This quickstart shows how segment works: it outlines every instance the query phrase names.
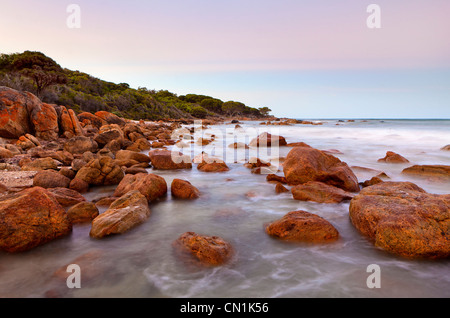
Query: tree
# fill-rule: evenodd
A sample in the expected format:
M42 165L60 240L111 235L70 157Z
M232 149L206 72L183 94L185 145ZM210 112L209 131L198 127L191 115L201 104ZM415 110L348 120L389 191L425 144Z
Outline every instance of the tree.
M268 116L271 111L273 111L270 108L266 107L261 107L263 108L259 108L259 112L260 112L262 116Z
M64 84L67 82L67 78L61 66L52 59L39 52L26 51L21 54L13 54L9 61L9 65L5 67L14 72L16 72L29 78L33 81L36 87L36 96L41 97L43 91L50 86L58 84ZM4 59L3 63L5 63Z
M207 114L207 112L203 107L199 106L194 106L191 111L191 113L194 117L199 118L205 118Z
M223 103L222 107L222 111L228 115L233 116L240 114L243 112L246 106L243 103L239 102L232 101L228 101L228 102Z
M206 98L208 99L203 99L200 104L202 107L207 109L213 112L220 113L222 112L222 109L223 101L213 98Z

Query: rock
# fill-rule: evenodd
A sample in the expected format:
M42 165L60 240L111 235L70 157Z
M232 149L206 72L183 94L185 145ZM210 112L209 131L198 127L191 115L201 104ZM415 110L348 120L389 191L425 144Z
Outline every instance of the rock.
M116 160L134 160L140 163L141 162L149 163L150 161L150 157L142 153L128 150L121 150L116 153Z
M302 147L294 147L288 154L283 164L283 169L288 185L297 185L306 183L309 181L319 181L342 189L351 192L359 192L359 186L357 178L348 165L332 155L323 152L314 148Z
M48 190L55 198L59 203L61 206L66 207L72 206L81 202L87 201L86 200L81 194L74 190L66 188L49 188Z
M84 112L77 115L79 122L85 125L91 125L99 129L104 125L108 124L107 123L105 120L91 113L87 112Z
M441 148L441 150L450 151L450 144L448 145L447 145Z
M4 159L11 158L14 156L12 152L9 150L2 147L0 147L0 159Z
M373 177L369 180L364 181L361 185L363 186L361 187L366 187L383 182L383 180L376 176Z
M149 151L149 155L151 162L154 169L164 170L183 169L191 169L192 167L190 156L184 155L180 152L167 150L155 150Z
M246 144L242 142L235 142L232 144L228 145L229 148L240 149L249 149L250 147Z
M307 144L303 142L296 142L294 143L289 143L285 146L292 147L304 147L313 148Z
M446 258L450 256L450 194L442 195L430 194L411 182L384 182L362 189L360 193L351 200L349 209L351 222L359 232L370 239L376 246L394 254L409 258Z
M352 199L353 194L345 191L339 188L319 182L315 181L310 181L304 184L294 186L291 190L294 199L302 201L312 201L320 203L339 203L343 201Z
M111 124L109 125L105 125L100 128L98 135L96 135L94 139L100 147L103 147L112 141L116 141L120 144L121 144L124 138L124 134L122 130L119 125L115 124Z
M72 154L82 154L85 152L89 151L95 153L98 149L98 145L95 141L88 137L82 136L75 136L77 137L70 138L64 145L64 150L67 151Z
M226 163L222 161L216 161L208 163L208 161L203 161L197 165L197 169L203 172L225 172L230 170Z
M129 167L128 167L124 170L125 174L136 174L141 173L148 174L148 172L145 168L133 166Z
M62 134L72 136L83 136L84 134L83 130L77 116L74 111L63 106L58 106L60 107L56 108L58 114L60 131Z
M107 156L103 156L92 160L86 165L77 172L75 179L79 179L83 180L90 185L110 185L119 184L124 177L124 173L120 167L115 162L115 160Z
M4 86L0 86L0 137L16 139L32 131L32 127L29 118L29 113L27 106L32 107L40 102L35 96L30 93L21 92Z
M277 181L275 188L275 192L278 194L288 192L290 191L285 187L284 187L282 183L278 182Z
M44 188L68 188L70 184L71 180L65 176L53 170L42 170L37 173L33 179L33 186L38 186Z
M110 206L108 210L96 217L92 222L92 227L90 232L90 236L96 238L102 238L114 234L121 234L142 223L147 220L151 213L146 197L136 190L132 190L113 202Z
M25 134L24 136L20 136L16 144L19 147L23 150L25 150L25 151L35 147L40 146L40 142L33 136L29 134Z
M116 115L106 111L99 111L95 113L95 117L96 116L107 122L109 124L116 124L122 126L126 124L125 120L124 120Z
M266 180L269 182L275 182L285 184L287 183L287 181L285 177L280 176L273 174L269 174L266 176Z
M78 178L77 179L75 175L74 179L72 179L69 185L69 188L76 191L80 193L85 193L89 191L89 183L81 179Z
M67 216L65 211L49 191L40 187L34 187L16 193L0 197L0 250L12 253L25 251L33 248L58 238L68 235L72 231L72 226Z
M56 161L51 158L39 158L32 161L29 161L22 166L21 169L23 171L32 171L51 170L56 170L58 167Z
M73 171L70 167L61 167L61 169L59 171L60 174L70 179L71 180L75 177L76 173L77 172Z
M383 158L378 159L378 162L395 163L407 163L409 162L407 159L400 155L394 152L390 151L389 151L385 154L387 155Z
M29 115L30 121L34 128L35 136L38 138L45 140L54 140L58 139L59 135L58 117L56 112L53 106L45 103L37 103L32 109Z
M167 184L164 178L155 174L147 174L139 173L134 175L128 174L124 177L117 187L114 193L114 197L119 197L123 195L132 190L136 190L143 194L149 202L156 200L166 195L167 191Z
M173 179L172 183L171 184L171 192L174 197L181 199L195 199L199 197L200 195L200 191L188 181L179 179Z
M288 241L323 243L336 241L339 237L339 233L331 223L319 216L305 211L294 211L288 213L280 219L273 222L266 226L266 233L271 236L280 239Z
M201 264L209 266L216 266L224 264L230 260L234 254L234 251L230 243L219 237L215 236L206 236L197 234L193 232L186 232L179 237L172 245L176 252L178 252L180 256L191 256Z
M148 140L144 138L140 138L136 140L135 140L133 144L127 147L126 150L129 150L139 152L147 150L150 150L152 146Z
M68 217L72 224L90 222L99 215L99 211L97 207L94 203L90 202L81 202L79 203L74 205L70 208L68 209L67 214Z
M275 135L271 135L270 133L264 132L257 137L252 140L249 145L251 147L272 147L283 146L287 145L287 143L284 137Z
M403 169L402 174L404 174L421 177L434 177L446 180L450 178L450 165L415 165L410 167Z

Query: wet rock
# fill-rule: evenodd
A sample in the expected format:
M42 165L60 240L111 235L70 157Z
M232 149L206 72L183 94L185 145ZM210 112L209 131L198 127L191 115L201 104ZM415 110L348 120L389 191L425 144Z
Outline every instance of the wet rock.
M264 132L257 137L252 140L249 144L250 147L272 147L283 146L287 145L287 143L284 137L275 135L271 135L270 133Z
M220 160L221 161L208 162L210 161L204 161L198 164L197 167L198 170L204 172L225 172L230 170L226 163Z
M228 145L229 148L240 149L249 149L250 147L246 144L242 142L235 142L232 144Z
M184 155L180 152L173 151L167 150L160 150L156 149L149 152L149 158L150 156L151 163L154 169L164 170L187 169L191 169L192 167L190 156Z
M8 252L20 252L28 250L58 238L68 235L72 231L72 226L67 216L65 211L48 190L40 187L34 187L16 193L0 197L0 238L0 250Z
M425 177L434 177L439 178L445 180L450 179L450 165L414 165L403 170L402 173L403 174L414 176Z
M336 241L339 237L339 233L331 223L319 216L305 211L294 211L288 213L280 219L273 222L266 226L266 233L271 236L280 239L288 241L323 243Z
M33 181L33 186L38 186L44 188L68 188L70 184L71 180L65 176L53 170L44 170L40 171L34 176Z
M200 195L200 191L188 181L179 179L173 179L172 183L171 184L171 192L174 197L181 199L195 199L199 197Z
M90 222L96 217L99 215L99 211L97 207L94 203L90 202L79 202L68 209L67 213L69 220L73 223L71 224Z
M351 221L358 231L371 240L374 245L387 251L408 258L445 258L450 256L450 195L442 195L430 194L411 182L384 182L363 189L360 193L351 200L349 209Z
M448 145L447 145L441 148L441 150L450 151L450 144Z
M304 201L312 201L320 203L339 203L343 201L352 199L353 194L345 191L339 188L319 182L315 181L310 181L306 183L292 187L291 191L294 199Z
M124 177L117 187L114 193L114 197L119 197L123 195L132 190L136 190L143 194L149 202L156 200L166 195L167 191L167 184L164 178L155 174L149 174L139 173L134 175L128 174Z
M382 180L382 179L376 176L373 177L369 180L364 181L361 185L363 186L361 187L366 187L377 184L385 181Z
M90 236L96 238L102 238L114 234L121 234L131 229L147 220L151 213L146 197L136 190L132 190L113 202L108 209L108 210L96 217L92 222L92 227L90 232Z
M332 155L323 152L314 148L302 147L294 147L288 154L283 164L283 169L288 185L297 185L306 183L310 181L319 181L342 189L351 192L359 192L359 186L357 178L348 165Z
M293 143L289 143L285 146L292 147L306 147L310 148L312 147L307 144L303 142L295 142Z
M215 236L206 236L197 234L193 232L186 232L179 237L172 245L180 257L191 256L201 264L211 266L218 266L227 263L234 256L234 251L230 243L219 237Z
M287 181L285 177L280 176L273 174L269 174L266 176L266 180L269 182L275 182L285 184L287 183Z
M408 160L402 156L394 152L390 151L389 151L385 154L387 155L383 158L378 159L378 162L395 163L407 163L410 161Z
M284 187L282 183L278 182L277 181L275 188L275 192L278 194L288 192L290 191L285 187Z
M80 193L85 193L89 191L89 183L81 179L77 178L76 179L76 175L75 178L71 180L70 185L69 183L69 188L76 191Z

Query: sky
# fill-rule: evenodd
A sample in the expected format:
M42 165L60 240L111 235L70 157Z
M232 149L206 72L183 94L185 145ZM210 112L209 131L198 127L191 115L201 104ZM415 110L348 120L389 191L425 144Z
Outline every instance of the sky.
M450 118L450 1L446 0L232 0L133 0L125 1L75 0L71 1L51 0L1 0L0 21L0 53L22 52L26 50L40 51L52 58L65 68L82 71L98 78L117 83L127 83L133 88L166 89L179 95L193 93L213 96L224 101L233 100L242 102L251 107L270 107L274 116L304 119L313 118ZM369 28L366 21L374 13L366 11L370 4L376 4L380 10L379 28ZM71 3L79 6L79 28L73 28L68 21L74 21L73 11L66 11Z

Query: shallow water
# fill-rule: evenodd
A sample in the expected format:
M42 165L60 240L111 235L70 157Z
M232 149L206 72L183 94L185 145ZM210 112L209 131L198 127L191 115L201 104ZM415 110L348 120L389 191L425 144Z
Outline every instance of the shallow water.
M151 204L152 214L146 222L126 233L99 240L89 238L90 224L75 225L71 235L21 254L0 253L0 297L295 297L450 297L450 260L427 261L403 259L376 248L356 231L349 221L348 212L349 203L329 204L295 201L290 193L275 194L274 184L266 182L265 175L253 175L242 164L253 154L240 150L236 153L226 146L235 141L250 141L242 135L234 135L234 125L222 125L204 133L216 134L215 142L204 150L220 156L225 152L230 171L225 173L202 173L196 169L177 171L149 171L165 177L169 187L173 178L186 178L202 192L201 198L188 202L171 199L170 193L165 199ZM244 128L252 127L258 132L266 131L286 137L288 142L302 141L318 149L336 149L343 153L334 155L352 166L361 166L383 171L395 181L410 180L431 193L450 193L450 185L435 180L415 179L401 175L402 169L413 164L450 164L450 153L439 149L450 143L450 121L404 121L378 120L347 122L325 120L323 125L261 126L256 122L241 124ZM288 212L301 209L314 213L330 221L340 233L340 239L333 244L317 245L285 243L271 238L264 232L264 224L279 218ZM213 268L200 268L184 263L174 255L171 245L183 233L191 230L200 234L221 236L232 244L237 253L232 262L224 266ZM81 289L67 289L65 268L73 262L81 266ZM365 281L370 274L366 271L369 264L378 264L381 269L381 289L369 289ZM411 161L407 164L389 164L376 162L389 150L397 152ZM85 197L90 200L110 194L114 191L114 187L93 188ZM360 182L370 178L375 173L355 171ZM291 148L281 146L279 156L284 157ZM261 158L273 158L277 153L262 154Z

